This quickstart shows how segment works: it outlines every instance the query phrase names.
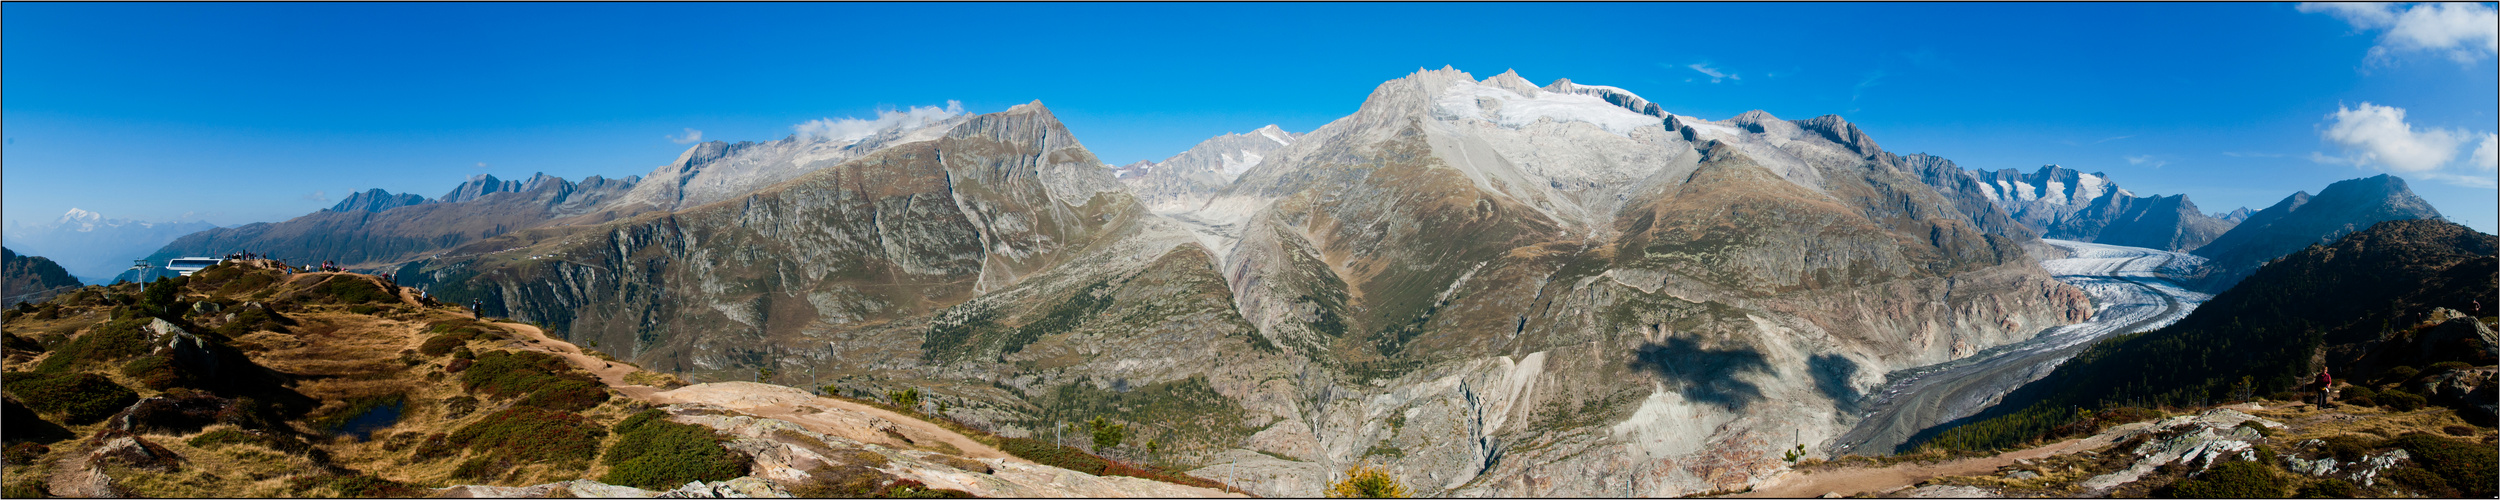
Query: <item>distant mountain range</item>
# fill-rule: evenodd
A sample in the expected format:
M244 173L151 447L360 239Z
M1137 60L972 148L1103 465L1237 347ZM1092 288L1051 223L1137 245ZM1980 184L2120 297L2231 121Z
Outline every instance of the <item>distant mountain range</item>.
M2388 220L2435 219L2442 217L2436 209L2413 194L2401 178L2383 174L2373 177L2341 181L2331 184L2314 196L2305 191L2294 193L2272 206L2249 215L2247 219L2192 253L2210 259L2211 271L2191 284L2205 290L2216 291L2227 289L2267 262L2310 246L2331 243L2348 234Z
M1993 171L1934 170L1924 179L1943 192L1987 200L2004 209L2011 218L2042 237L2179 251L2197 249L2232 227L2237 221L2228 216L2216 217L2202 212L2184 195L2140 197L2120 187L2101 173L2085 173L2049 164L2028 175L2012 169Z
M1757 110L1719 121L1674 114L1624 89L1559 80L1540 88L1512 72L1481 79L1446 67L1381 83L1355 112L1304 134L1269 127L1211 138L1163 161L1104 165L1039 101L993 113L918 120L858 137L697 144L643 177L469 181L435 200L373 189L296 220L203 231L167 244L157 256L255 251L300 264L330 259L391 276L453 303L482 302L485 313L544 324L550 333L690 377L877 391L916 388L951 404L951 417L1010 435L1038 435L1097 416L1131 422L1134 440L1158 440L1171 463L1214 464L1265 477L1263 496L1317 496L1319 481L1351 462L1380 463L1423 495L1678 495L1745 488L1785 466L1778 452L1837 435L1858 417L1847 409L1891 372L1965 357L2094 314L2083 292L2048 275L2025 248L2041 237L2196 251L2223 269L2272 258L2382 219L2422 214L2400 181L2339 188L2263 211L2209 216L2183 196L2137 197L2103 176L2049 166L2032 173L1967 171L1938 156L1894 154L1838 115L1788 121ZM1151 419L1118 408L1154 408Z
M4 234L7 246L53 259L72 274L89 283L105 283L131 266L133 260L148 256L151 252L184 235L219 227L210 222L155 222L110 218L94 212L74 208L50 223L32 224L11 223Z

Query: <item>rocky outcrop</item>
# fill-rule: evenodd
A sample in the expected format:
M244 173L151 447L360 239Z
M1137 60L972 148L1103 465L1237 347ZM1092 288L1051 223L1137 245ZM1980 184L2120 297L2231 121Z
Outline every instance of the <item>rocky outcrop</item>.
M1186 151L1158 162L1141 161L1113 170L1119 181L1150 210L1158 213L1187 212L1200 208L1218 191L1260 163L1266 155L1291 144L1300 134L1284 131L1273 124L1246 133L1228 134L1208 139Z
M2194 416L2183 415L2152 422L2121 425L2103 435L2116 434L2115 441L2125 442L2137 436L2153 436L2134 447L2115 451L2134 458L2124 469L2090 478L2078 483L2090 496L2104 494L2121 485L2135 481L2163 466L2175 464L2200 471L2227 459L2256 460L2257 456L2252 442L2263 436L2255 429L2240 425L2248 421L2267 428L2283 428L2284 424L2228 409L2213 409Z
M2204 290L2217 291L2229 288L2267 262L2312 245L2331 243L2344 236L2383 221L2440 218L2437 210L2413 194L2401 178L2383 174L2378 176L2335 182L2313 197L2304 191L2291 195L2274 205L2250 215L2246 220L2192 253L2210 259L2213 271L2190 284Z
M429 201L422 196L409 193L393 194L378 188L352 194L327 210L337 212L359 211L380 212L395 208L423 204ZM460 193L460 189L453 192Z

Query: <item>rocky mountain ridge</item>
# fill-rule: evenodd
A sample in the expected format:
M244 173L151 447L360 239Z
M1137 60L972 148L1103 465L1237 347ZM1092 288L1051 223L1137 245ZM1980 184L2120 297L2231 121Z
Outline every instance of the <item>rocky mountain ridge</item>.
M2179 251L2197 249L2232 227L2237 221L2204 214L2184 195L2140 197L2120 187L2101 173L2087 173L2048 164L2029 174L2012 169L1992 171L1967 171L1956 168L1932 167L1922 171L1925 182L1954 196L1984 199L2004 209L2013 219L2041 237Z
M2306 191L2294 193L2276 204L2252 214L2243 222L2191 253L2210 259L2213 271L2191 284L2210 290L2227 289L2268 262L2315 244L2331 243L2344 236L2384 221L2441 218L2437 210L2411 192L2403 179L2383 174L2377 176L2335 182L2312 197Z
M81 284L78 280L56 263L45 257L20 254L0 246L0 306L13 306L21 302L40 303L54 295L62 293Z
M1651 495L1739 487L1770 469L1798 429L1833 434L1847 414L1831 411L1891 369L1942 361L2089 314L2081 294L2043 275L2012 238L1965 221L2006 221L2004 214L1971 214L1932 191L1857 128L1833 116L1790 123L1758 112L1724 122L1652 115L1630 93L1548 91L1509 73L1484 79L1445 69L1385 82L1355 114L1283 143L1194 210L1156 214L1036 103L917 130L935 139L897 143L732 199L605 222L506 233L402 270L397 278L451 300L484 299L488 312L543 322L570 339L617 347L648 366L708 379L762 377L796 385L921 389L952 404L949 415L1009 436L1048 436L1062 424L1145 405L1164 417L1127 423L1171 459L1217 473L1273 478L1262 494L1309 495L1342 464L1377 462L1435 494L1596 494L1582 484L1632 484ZM1649 457L1680 465L1622 466L1604 457Z

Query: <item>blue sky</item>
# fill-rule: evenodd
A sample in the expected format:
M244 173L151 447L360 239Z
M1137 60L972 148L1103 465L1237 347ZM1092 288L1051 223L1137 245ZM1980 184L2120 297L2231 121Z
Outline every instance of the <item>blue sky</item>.
M2049 162L2107 174L2137 194L2187 194L2207 211L2264 207L2297 190L2316 191L2332 181L2395 171L2442 211L2488 233L2500 218L2487 137L2500 127L2489 4L2339 8L2285 4L780 4L6 4L0 8L1 203L9 221L43 222L75 206L117 217L238 223L291 219L369 187L436 197L470 175L636 176L675 158L687 129L707 140L777 140L804 122L956 101L973 113L1041 99L1093 150L1112 164L1166 157L1210 136L1272 124L1305 132L1353 111L1373 87L1421 68L1450 65L1485 77L1510 68L1541 85L1557 78L1627 88L1676 113L1721 120L1756 108L1790 120L1837 113L1860 125L1889 151L1943 155L1968 168L2031 170Z

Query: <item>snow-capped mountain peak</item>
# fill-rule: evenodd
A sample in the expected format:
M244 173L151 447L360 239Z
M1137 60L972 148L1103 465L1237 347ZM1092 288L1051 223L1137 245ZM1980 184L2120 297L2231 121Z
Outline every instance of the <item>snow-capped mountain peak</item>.
M1598 96L1571 93L1545 92L1529 84L1514 73L1505 73L1478 82L1458 81L1441 90L1432 100L1434 118L1483 120L1509 129L1518 129L1541 120L1590 123L1616 135L1628 137L1635 129L1660 126L1660 119L1627 109Z

